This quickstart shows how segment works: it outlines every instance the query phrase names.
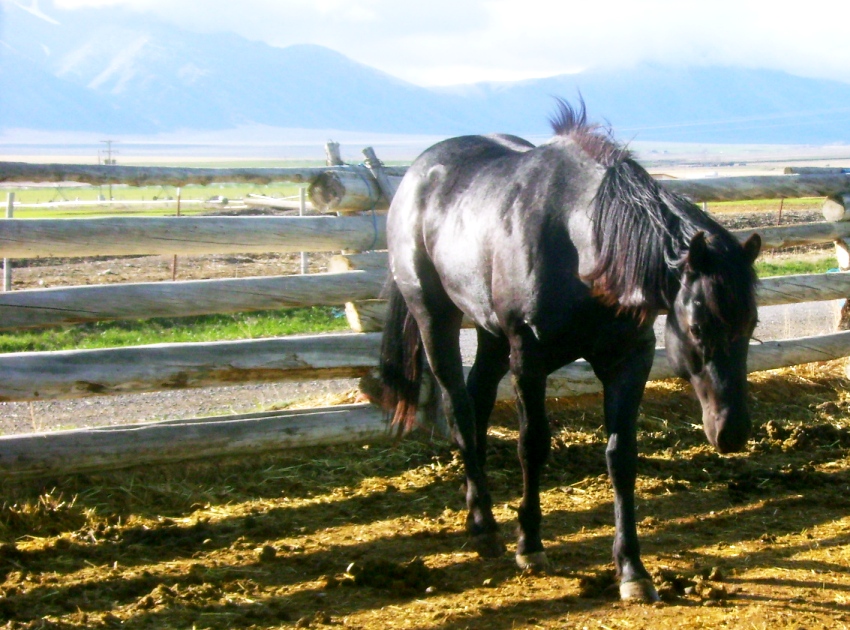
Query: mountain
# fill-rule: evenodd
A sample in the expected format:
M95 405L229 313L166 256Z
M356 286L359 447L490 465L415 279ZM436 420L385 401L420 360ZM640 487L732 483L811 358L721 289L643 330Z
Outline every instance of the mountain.
M493 112L510 112L515 108L527 108L538 102L538 118L551 106L547 100L554 94L571 96L581 92L590 112L603 114L621 138L637 137L642 140L739 143L815 143L820 144L850 141L850 107L846 100L850 95L850 83L803 78L776 71L710 67L680 68L644 64L625 70L594 70L581 73L505 85L483 84L470 91L464 87L454 90L492 108Z
M0 0L3 11L0 36L0 73L5 87L0 94L0 127L40 130L87 131L116 134L148 134L178 130L218 130L258 124L272 127L444 135L500 131L525 135L547 135L554 94L575 100L580 92L593 118L606 119L623 139L737 143L833 143L850 141L850 84L797 77L779 72L733 68L677 68L646 64L626 70L590 70L579 74L510 83L486 83L445 88L426 88L410 84L323 47L307 44L280 49L231 34L203 34L181 29L144 14L113 7L65 11L49 2Z

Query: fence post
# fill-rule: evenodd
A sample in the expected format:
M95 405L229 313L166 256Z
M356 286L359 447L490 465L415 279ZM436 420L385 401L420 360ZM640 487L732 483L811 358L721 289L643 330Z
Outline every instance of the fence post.
M340 148L340 144L329 139L325 145L326 159L326 164L329 166L339 166L345 164L341 157Z
M391 203L397 188L397 184L394 184L390 181L383 164L376 154L372 147L365 147L362 152L366 158L365 164L378 184L378 185L388 204Z
M3 258L3 292L10 291L12 288L12 267L11 260L7 258ZM13 218L15 193L13 192L9 192L7 198L6 219L10 219Z
M176 187L176 216L179 217L181 216L181 187ZM176 281L177 267L178 264L177 259L177 254L174 254L172 261L172 281Z
M825 219L830 222L842 222L850 220L850 193L826 198L822 207L822 213ZM845 272L850 271L850 246L843 238L838 238L834 241L836 257L838 261L839 271ZM843 303L837 329L842 330L850 330L850 298Z
M306 212L306 189L303 187L299 187L299 216L304 216ZM308 273L308 254L302 251L300 254L300 264L301 274L303 275Z

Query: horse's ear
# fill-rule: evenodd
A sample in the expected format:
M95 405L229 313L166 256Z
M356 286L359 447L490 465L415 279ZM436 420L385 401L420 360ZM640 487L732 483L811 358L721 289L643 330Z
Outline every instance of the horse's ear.
M748 265L753 265L761 250L762 242L760 235L756 233L754 233L746 240L743 246Z
M709 251L705 233L699 230L692 238L688 250L686 261L686 270L698 273L707 271L709 267Z

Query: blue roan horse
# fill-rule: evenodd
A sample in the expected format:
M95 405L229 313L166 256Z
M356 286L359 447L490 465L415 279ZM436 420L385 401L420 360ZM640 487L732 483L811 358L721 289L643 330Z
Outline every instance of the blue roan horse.
M466 469L467 530L479 555L496 556L505 552L492 511L485 473L487 427L499 382L510 369L515 386L520 423L519 454L524 478L516 558L520 568L542 568L545 558L540 532L539 478L550 448L550 433L544 407L547 374L581 357L587 360L604 386L604 411L608 438L606 458L615 496L615 536L613 550L622 599L657 600L657 594L640 557L633 502L637 460L636 417L654 354L653 323L659 310L667 310L666 345L670 362L681 376L690 380L701 403L704 429L709 440L722 454L743 449L751 428L746 399L746 363L749 340L757 320L753 264L761 245L757 234L742 244L688 200L664 191L606 131L587 123L583 101L577 109L559 100L553 139L537 147L520 138L505 135L460 137L443 141L424 152L410 167L391 205L387 227L391 274L389 285L390 312L385 328L381 367L386 401L396 422L410 427L415 417L424 353L443 393L443 403ZM478 354L465 384L458 338L463 314L476 324Z

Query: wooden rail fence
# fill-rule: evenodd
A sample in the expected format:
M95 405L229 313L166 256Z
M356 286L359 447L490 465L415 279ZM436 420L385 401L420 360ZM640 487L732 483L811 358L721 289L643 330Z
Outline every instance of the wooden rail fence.
M0 329L9 330L110 319L195 315L325 304L372 304L380 320L379 294L386 272L386 253L352 253L385 248L385 218L373 211L381 194L385 202L403 171L386 169L373 160L368 167L331 167L315 169L181 169L0 163L0 181L80 181L92 183L174 184L238 181L310 181L314 206L363 213L352 216L131 218L0 221L0 256L7 258L96 255L348 251L334 260L327 274L162 283L139 283L16 291L0 294ZM364 376L376 366L380 335L375 332L197 344L165 344L139 347L0 355L0 401L38 400L280 380ZM100 468L373 437L385 432L383 413L367 405L184 421L0 438L0 474L23 476ZM834 203L844 206L850 183L843 170L807 171L774 177L660 181L662 185L700 201L770 197L822 196L835 217ZM752 345L748 369L753 371L850 356L850 331ZM850 295L850 274L825 274L765 279L758 292L759 305L838 299ZM767 248L827 242L841 243L850 236L850 221L758 229ZM554 373L549 380L549 396L568 396L600 390L587 363L578 362ZM672 377L663 350L658 350L651 378ZM501 399L513 396L507 379L498 390ZM744 240L752 231L736 232Z

